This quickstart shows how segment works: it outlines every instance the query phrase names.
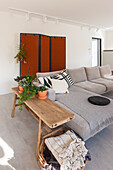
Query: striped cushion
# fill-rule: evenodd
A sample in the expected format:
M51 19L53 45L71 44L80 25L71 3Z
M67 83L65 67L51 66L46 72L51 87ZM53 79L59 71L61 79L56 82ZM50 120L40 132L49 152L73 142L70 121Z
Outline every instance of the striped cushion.
M49 77L40 77L38 78L40 82L40 83L44 85L49 88L53 87L52 86L51 78Z
M65 79L65 80L67 83L69 87L73 85L74 83L71 78L69 74L68 74L66 70L63 70L62 72L58 74L53 76L52 78L61 80Z

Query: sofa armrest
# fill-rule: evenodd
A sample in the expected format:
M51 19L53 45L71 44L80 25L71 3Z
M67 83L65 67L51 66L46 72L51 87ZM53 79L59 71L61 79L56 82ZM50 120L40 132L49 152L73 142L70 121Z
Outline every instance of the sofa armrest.
M55 101L56 97L56 95L55 90L51 89L48 89L47 94L47 96L50 100Z

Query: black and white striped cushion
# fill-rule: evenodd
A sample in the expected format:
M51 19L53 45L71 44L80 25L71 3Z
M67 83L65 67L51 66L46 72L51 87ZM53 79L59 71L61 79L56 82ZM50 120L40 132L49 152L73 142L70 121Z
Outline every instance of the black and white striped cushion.
M38 78L40 82L40 83L44 85L49 88L53 87L52 86L51 78L49 77L40 77Z
M69 87L73 85L74 83L71 78L69 74L68 74L66 70L63 70L62 72L58 74L53 76L52 78L61 80L64 79L65 79L65 80L67 83Z

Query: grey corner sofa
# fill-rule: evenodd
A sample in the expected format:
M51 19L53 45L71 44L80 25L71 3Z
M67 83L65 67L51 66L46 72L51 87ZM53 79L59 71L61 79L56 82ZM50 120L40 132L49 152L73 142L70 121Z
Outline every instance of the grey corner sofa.
M56 103L60 105L69 110L75 114L75 119L67 123L68 126L74 130L85 140L86 140L93 136L100 131L112 123L113 123L113 102L111 98L110 100L110 104L105 106L100 106L94 105L88 102L88 97L93 96L100 96L100 95L113 90L113 79L112 72L109 66L107 65L108 66L96 67L84 67L73 69L67 69L67 71L71 77L74 83L69 89L69 93L67 94L55 94L54 90L50 89L49 88L48 94L50 99L55 100ZM58 72L41 73L37 73L37 76L40 77L49 76L53 74L57 74L61 71L56 71Z

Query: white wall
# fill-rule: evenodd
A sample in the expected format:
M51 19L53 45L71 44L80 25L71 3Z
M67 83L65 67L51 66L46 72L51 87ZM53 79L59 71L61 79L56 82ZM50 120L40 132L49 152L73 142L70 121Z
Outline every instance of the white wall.
M105 45L104 49L107 50L113 50L113 30L107 30L109 31L105 31Z
M40 18L32 17L29 22L26 19L25 15L22 15L10 13L1 12L0 15L0 94L3 94L11 92L11 87L18 85L14 82L13 78L19 75L19 64L17 64L14 58L14 57L18 51L17 46L19 45L20 33L26 32L33 33L39 33L51 35L66 36L66 57L67 68L73 68L83 66L91 66L92 61L91 52L91 38L94 37L103 38L104 33L98 32L97 32L93 29L89 30L88 28L82 28L78 26L70 24L60 23L56 23L52 21L46 22L48 23L43 23L43 22Z
M105 39L104 50L113 50L113 30L106 30L104 34L105 34L104 39ZM106 51L104 52L103 53L103 65L108 65L106 64L110 65L110 66L113 71L113 51Z

